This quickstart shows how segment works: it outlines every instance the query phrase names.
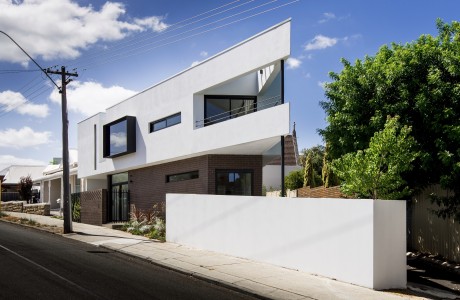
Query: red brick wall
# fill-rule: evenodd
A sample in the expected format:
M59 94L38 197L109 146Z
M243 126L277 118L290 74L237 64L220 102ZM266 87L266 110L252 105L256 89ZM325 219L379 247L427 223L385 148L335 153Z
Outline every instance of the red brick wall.
M130 203L140 209L144 210L151 209L154 203L165 203L165 193L185 193L204 194L207 190L207 156L187 159L150 167L129 171L129 177ZM166 183L166 175L181 173L199 170L199 178L177 182L172 182Z
M234 170L243 169L254 169L254 195L261 195L262 187L262 156L242 155L205 155L199 157L187 159L150 167L129 171L129 177L130 203L140 209L144 210L151 209L154 203L164 203L166 193L215 194L215 169L230 169ZM166 175L182 173L199 170L199 178L177 182L172 182L166 183Z
M81 222L86 224L97 225L99 226L107 222L107 209L106 211L107 201L106 197L107 195L107 190L103 189L98 190L81 192L80 196L81 212L80 210L81 218Z
M327 188L323 187L309 188L311 187L305 187L298 189L297 190L297 197L312 198L347 198L342 194L340 190L340 186L336 186Z

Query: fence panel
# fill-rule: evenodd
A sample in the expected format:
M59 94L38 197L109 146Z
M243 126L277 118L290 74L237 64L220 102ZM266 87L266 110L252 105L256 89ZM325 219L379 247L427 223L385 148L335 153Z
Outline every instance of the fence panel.
M20 200L20 196L18 192L1 192L1 201L5 202L12 201L18 201Z
M460 263L460 224L453 219L443 219L436 216L430 211L437 208L437 204L431 204L430 197L430 193L435 193L440 196L445 196L448 192L442 189L439 185L430 187L412 199L409 231L410 245L413 250L437 255L438 254L454 262Z

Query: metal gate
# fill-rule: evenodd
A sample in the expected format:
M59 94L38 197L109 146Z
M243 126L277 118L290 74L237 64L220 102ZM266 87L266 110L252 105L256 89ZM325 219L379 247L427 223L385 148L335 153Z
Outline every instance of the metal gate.
M113 189L109 192L108 199L108 222L125 222L129 221L129 217L130 211L129 212L130 205L129 194L129 190L123 189L124 185L119 185L111 187Z

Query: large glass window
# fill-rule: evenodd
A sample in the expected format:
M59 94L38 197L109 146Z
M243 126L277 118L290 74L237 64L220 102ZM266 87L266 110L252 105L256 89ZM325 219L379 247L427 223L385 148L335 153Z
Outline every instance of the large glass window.
M127 148L127 122L128 121L124 120L120 122L115 124L114 124L109 128L110 132L110 138L109 136L110 144L110 155L118 154L124 152L126 152Z
M244 195L249 196L253 194L253 172L248 170L216 170L216 195Z
M181 123L181 113L178 113L167 117L150 123L150 132L154 132L177 124Z
M104 149L104 157L114 157L134 152L136 151L136 138L135 117L127 116L105 125L104 126L103 132L104 134L103 139Z
M257 108L257 96L216 96L206 95L205 98L205 117L204 126L210 125L248 114L254 112Z

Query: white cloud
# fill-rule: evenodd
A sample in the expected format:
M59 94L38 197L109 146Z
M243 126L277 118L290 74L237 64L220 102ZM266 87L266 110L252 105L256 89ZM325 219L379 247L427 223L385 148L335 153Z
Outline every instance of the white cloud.
M318 21L319 24L324 23L336 18L335 14L334 13L326 12L327 13L323 13L323 18Z
M151 16L153 17L149 17L142 19L137 19L137 18L134 20L135 24L148 28L156 32L160 32L166 29L168 26L167 24L163 22L164 17L158 16Z
M48 105L44 104L36 104L27 101L21 93L11 91L7 90L8 91L0 92L0 111L6 112L13 111L23 115L29 115L37 117L43 118L47 117L49 113L49 109Z
M26 126L18 130L11 128L1 131L0 132L0 147L13 148L17 149L36 146L50 143L51 132L47 131L40 132L36 132L29 127Z
M9 35L26 50L33 57L41 57L47 60L61 58L74 58L80 56L80 51L100 41L113 41L122 39L130 33L151 30L158 32L164 30L168 25L163 22L163 17L153 16L142 19L136 19L132 22L120 20L126 12L123 3L106 2L99 10L95 10L93 6L81 6L73 0L27 0L16 3L7 0L0 2L0 28ZM0 41L0 60L27 65L28 59L9 39L1 34Z
M0 170L4 169L12 165L46 165L47 163L42 161L28 158L22 158L16 157L12 155L0 155Z
M286 60L287 65L287 69L296 69L301 66L302 61L298 59L294 58L290 57L292 58L288 58L287 62Z
M208 56L208 52L204 51L201 51L200 54L200 56L205 57L207 57Z
M193 67L199 64L201 62L199 61L194 61L193 63L192 61L191 67Z
M121 147L125 148L127 144L127 139L126 132L118 132L110 134L110 145L114 147Z
M103 111L109 107L136 94L136 91L129 90L119 86L104 87L99 83L90 81L86 82L72 81L67 87L67 93L68 109L72 111L80 113L87 117ZM50 96L51 101L60 104L61 102L61 96L57 90L53 90Z
M305 50L309 51L310 50L318 50L323 49L334 46L338 41L338 39L336 38L332 38L321 35L317 35L305 46Z

